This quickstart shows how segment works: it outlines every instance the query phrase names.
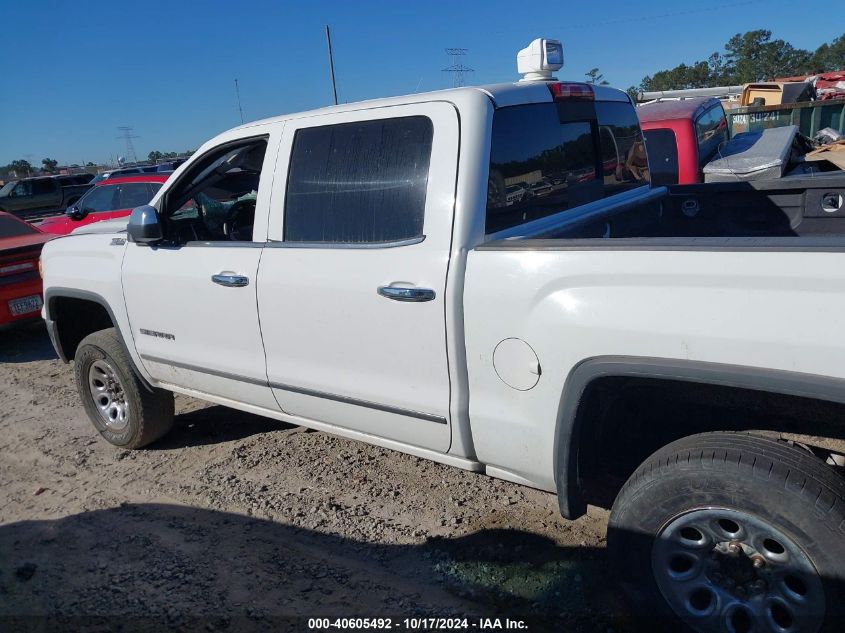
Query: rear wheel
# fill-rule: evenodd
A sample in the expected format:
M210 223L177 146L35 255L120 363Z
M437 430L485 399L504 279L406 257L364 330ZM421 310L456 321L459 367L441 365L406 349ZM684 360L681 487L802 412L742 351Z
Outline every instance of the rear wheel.
M129 358L113 327L93 333L84 338L76 350L74 368L77 388L87 414L96 429L111 444L127 449L141 448L155 441L167 433L172 426L174 414L174 401L172 393L161 389L150 390L144 386L134 372Z
M655 616L666 629L737 633L760 632L785 633L841 629L845 572L845 480L808 452L774 439L736 433L705 433L677 441L657 451L631 476L613 504L607 544L641 616Z

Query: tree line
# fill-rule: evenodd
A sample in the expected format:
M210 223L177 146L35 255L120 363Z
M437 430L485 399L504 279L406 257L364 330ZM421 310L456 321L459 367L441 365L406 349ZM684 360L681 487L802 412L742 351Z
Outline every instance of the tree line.
M814 51L797 48L782 39L772 39L772 31L761 29L734 35L724 46L724 50L714 52L705 60L695 62L690 65L682 64L667 70L661 70L644 78L638 87L632 86L627 92L652 91L736 85L769 80L780 77L815 74L837 70L845 70L845 33L827 43L822 44Z
M19 178L23 178L38 175L56 175L59 171L59 162L49 157L42 159L40 168L33 165L28 160L22 159L11 161L9 164L0 166L0 177L6 177L13 176ZM172 159L189 156L193 154L193 150L180 153L153 151L148 154L148 158L149 162L154 164L157 160ZM94 163L89 161L85 165L85 167L93 167L98 166ZM72 168L79 168L82 166L75 163L68 166Z

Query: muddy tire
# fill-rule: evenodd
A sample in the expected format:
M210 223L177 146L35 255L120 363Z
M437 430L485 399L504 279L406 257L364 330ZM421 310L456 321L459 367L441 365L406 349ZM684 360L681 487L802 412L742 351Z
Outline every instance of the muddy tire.
M89 335L83 339L76 351L74 371L77 389L88 417L101 436L113 445L126 449L135 449L143 447L164 436L172 427L174 415L174 398L171 392L159 389L149 389L143 385L133 370L131 360L113 327Z
M842 630L845 591L845 479L809 452L779 440L740 433L716 432L681 439L658 450L627 481L613 505L608 530L608 547L640 622L653 630L794 632Z

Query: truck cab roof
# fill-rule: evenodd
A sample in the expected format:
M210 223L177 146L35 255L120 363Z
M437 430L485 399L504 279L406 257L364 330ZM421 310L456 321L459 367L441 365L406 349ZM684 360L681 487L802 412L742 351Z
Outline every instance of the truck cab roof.
M693 119L713 105L718 104L719 100L713 97L695 97L687 99L660 101L640 105L637 109L638 116L642 124L674 119Z
M523 81L447 89L413 94L367 100L331 106L277 116L255 121L236 127L232 131L294 119L333 113L339 113L416 103L435 101L459 101L466 96L481 94L489 98L497 108L523 104L552 102L554 98L548 86L555 84L584 87L592 91L595 100L606 101L631 102L630 97L623 91L613 88L577 82L553 80L551 81Z

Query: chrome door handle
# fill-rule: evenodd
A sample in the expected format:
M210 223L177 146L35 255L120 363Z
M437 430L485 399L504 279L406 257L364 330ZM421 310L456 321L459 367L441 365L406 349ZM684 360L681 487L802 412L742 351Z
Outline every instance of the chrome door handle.
M211 280L216 284L227 287L243 287L249 285L249 279L245 276L233 274L221 274L212 275Z
M419 288L410 288L390 286L382 286L378 288L378 294L391 300L406 302L424 302L433 300L435 297L435 291L431 289Z

